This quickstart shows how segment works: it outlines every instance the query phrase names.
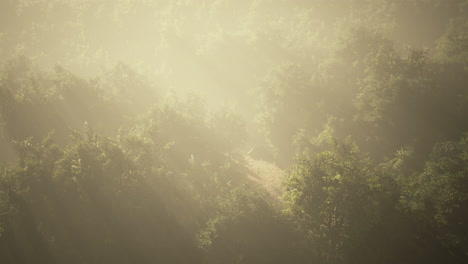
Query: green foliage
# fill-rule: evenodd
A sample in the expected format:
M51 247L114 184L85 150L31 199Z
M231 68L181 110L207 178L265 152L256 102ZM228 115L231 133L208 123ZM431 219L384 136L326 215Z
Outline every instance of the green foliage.
M0 0L0 163L0 263L426 263L467 263L468 249L468 163L467 16L468 1L421 0L285 1L128 1ZM197 94L178 95L164 90L197 90ZM288 171L281 186L282 169Z
M468 61L468 21L467 17L468 13L468 1L460 1L459 6L459 11L456 17L452 18L448 27L444 35L438 40L436 52L436 58L443 63L461 63L465 65Z
M167 210L157 191L147 186L154 174L143 177L118 143L109 138L97 135L88 128L81 132L74 132L73 137L75 143L62 152L47 138L38 146L27 140L19 143L20 158L18 167L5 169L2 172L2 203L2 228L5 230L1 239L2 251L7 249L6 245L18 245L4 255L4 260L17 263L29 262L34 259L40 262L54 261L73 263L81 261L92 263L113 262L117 263L163 261L181 261L185 258L197 262L197 250L190 242L190 236L184 233ZM163 250L164 247L177 248L185 252L184 257L172 250ZM160 235L154 237L148 230ZM142 254L142 252L154 252L150 255Z
M438 236L450 247L463 252L468 252L466 245L467 233L466 224L468 220L466 209L468 205L468 187L467 170L468 154L467 135L458 140L441 143L435 145L430 157L426 163L423 171L414 177L411 185L405 186L406 195L405 199L413 210L423 213L424 221L428 221L432 225L439 231Z
M338 263L342 261L343 251L349 250L348 248L359 244L376 222L375 209L376 205L372 198L372 192L370 184L372 179L368 161L359 154L355 147L348 143L340 143L330 137L330 150L318 153L312 157L303 159L299 158L297 162L292 169L286 181L290 214L295 216L301 229L309 236L313 244L311 249L320 261L327 263Z
M459 228L457 233L447 233L448 227L455 228L455 223L436 226L442 212L452 211L450 205L457 209L463 200L452 197L463 197L462 192L453 190L442 175L433 176L433 181L416 175L412 161L413 151L409 148L398 151L392 159L377 167L350 142L340 142L328 134L326 140L328 147L324 150L316 152L306 152L307 155L299 156L295 164L290 171L285 182L288 205L287 213L291 215L301 232L307 235L307 247L316 260L323 263L392 263L396 262L421 263L435 263L445 260L458 261L462 259L464 250L459 247L465 243L459 240L465 236ZM434 210L433 204L437 204L440 211ZM463 226L461 218L458 218L459 227ZM423 199L435 199L431 197L438 197L431 202ZM450 245L454 240L459 243ZM433 196L439 192L441 196ZM428 204L432 207L424 209ZM424 172L419 175L428 175Z
M267 197L259 193L248 189L244 186L233 189L224 197L218 200L216 207L217 214L208 221L206 228L199 233L199 242L205 251L205 263L218 263L221 261L224 263L283 263L286 261L307 261L308 255L298 242L300 237L284 217L277 213L274 209L267 201Z

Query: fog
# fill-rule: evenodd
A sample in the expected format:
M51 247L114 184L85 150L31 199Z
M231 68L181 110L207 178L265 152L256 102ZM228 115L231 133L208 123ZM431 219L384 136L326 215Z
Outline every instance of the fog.
M72 0L0 0L0 262L5 263L445 263L465 263L468 255L468 73L468 2L464 0Z

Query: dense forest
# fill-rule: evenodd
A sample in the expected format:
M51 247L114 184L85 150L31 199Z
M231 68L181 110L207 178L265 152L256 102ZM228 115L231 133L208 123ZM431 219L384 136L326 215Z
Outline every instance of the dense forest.
M269 263L364 264L385 263L468 263L468 0L53 0L0 0L0 263L65 263L69 264L186 263L194 264Z

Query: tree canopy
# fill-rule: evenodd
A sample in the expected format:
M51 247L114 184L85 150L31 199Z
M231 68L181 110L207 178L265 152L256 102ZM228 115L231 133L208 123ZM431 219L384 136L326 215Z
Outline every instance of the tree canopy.
M182 0L132 1L58 0L2 0L0 6L0 263L201 263L314 263L333 264L376 263L467 263L468 254L468 0L341 0L337 1L235 0L191 1Z

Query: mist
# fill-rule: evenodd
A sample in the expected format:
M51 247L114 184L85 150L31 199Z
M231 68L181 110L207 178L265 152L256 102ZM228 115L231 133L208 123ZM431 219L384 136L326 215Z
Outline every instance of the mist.
M465 263L468 259L468 4L467 0L253 0L0 0L0 263L365 263Z

